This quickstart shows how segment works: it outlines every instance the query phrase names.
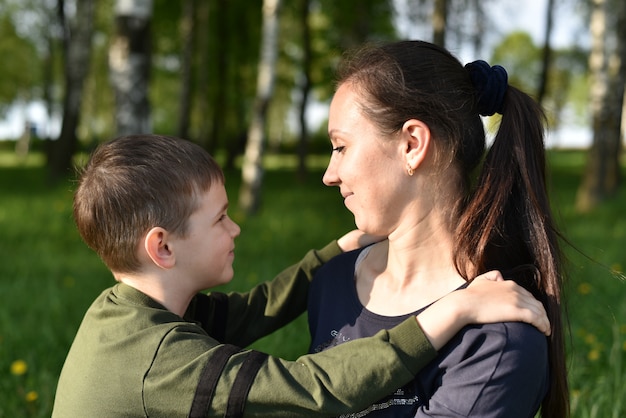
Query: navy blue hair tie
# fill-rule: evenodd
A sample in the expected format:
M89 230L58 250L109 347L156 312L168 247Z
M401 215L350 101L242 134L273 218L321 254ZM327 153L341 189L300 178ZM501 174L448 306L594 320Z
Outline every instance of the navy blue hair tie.
M482 60L478 60L465 65L477 93L478 100L477 104L478 108L478 113L483 116L490 116L496 113L502 113L505 95L508 85L508 76L506 71L502 66L496 65L492 67L486 62Z

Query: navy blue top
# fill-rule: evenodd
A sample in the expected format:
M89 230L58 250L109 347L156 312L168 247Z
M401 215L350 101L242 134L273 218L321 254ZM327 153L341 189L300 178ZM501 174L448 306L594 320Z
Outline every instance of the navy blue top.
M417 374L414 381L360 412L345 417L508 417L534 417L547 391L549 383L547 338L533 326L519 322L466 326L445 346L439 351L439 356ZM367 310L359 301L354 281L356 260L362 249L338 255L319 269L310 286L308 309L309 325L312 339L310 352L318 352L350 340L371 336L381 330L390 328L412 315L417 315L420 311L401 316L391 317L381 316Z

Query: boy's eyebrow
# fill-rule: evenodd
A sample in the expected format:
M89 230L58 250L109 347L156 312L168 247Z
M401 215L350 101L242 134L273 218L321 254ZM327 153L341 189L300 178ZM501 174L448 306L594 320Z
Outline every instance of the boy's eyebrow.
M227 201L221 208L217 213L218 215L226 211L227 211L227 210L229 206L229 202Z
M217 219L218 218L227 210L229 206L229 202L227 200L219 209L214 212L212 212L213 214L212 216Z

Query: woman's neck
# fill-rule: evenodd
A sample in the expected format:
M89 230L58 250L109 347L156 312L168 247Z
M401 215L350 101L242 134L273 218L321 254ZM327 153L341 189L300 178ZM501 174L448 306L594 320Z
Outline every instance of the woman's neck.
M369 310L381 315L394 316L410 313L428 305L456 289L465 282L456 270L452 257L453 251L452 233L442 228L423 228L417 227L400 232L396 231L390 235L389 239L373 246L369 253L358 267L355 275L357 290L361 303Z

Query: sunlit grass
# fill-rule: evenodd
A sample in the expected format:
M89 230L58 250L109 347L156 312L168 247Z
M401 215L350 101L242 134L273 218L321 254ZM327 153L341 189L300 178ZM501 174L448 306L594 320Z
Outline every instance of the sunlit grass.
M9 163L0 167L0 284L2 306L0 316L0 417L50 416L57 379L65 356L84 312L98 293L113 283L111 276L97 256L82 243L71 218L72 181L51 185L41 164L23 164L7 156L0 157ZM278 160L270 160L271 169L265 175L263 206L256 217L245 219L235 208L240 177L237 172L227 173L227 189L232 202L234 216L242 226L243 232L236 242L235 279L226 289L246 290L261 280L271 279L278 271L297 260L309 248L322 246L331 239L352 228L352 218L344 209L337 191L321 186L321 172L316 171L309 182L300 184L290 170L279 168ZM279 355L293 358L307 349L306 322L301 318L297 323L278 333L273 339L261 341L256 346ZM43 161L43 157L35 155L31 161Z
M16 156L14 152L0 151L0 167L6 168L7 167L39 167L44 164L45 160L45 156L40 153L31 153L26 156L22 158Z
M618 418L626 415L626 371L624 364L626 353L626 284L623 271L626 266L626 191L622 189L612 201L588 214L578 214L574 209L576 191L581 179L586 156L581 152L554 152L549 156L554 169L552 173L552 195L559 214L560 225L571 245L563 245L569 264L569 280L566 284L567 302L571 331L571 338L568 345L572 410L574 417Z
M49 417L59 371L83 314L96 295L114 281L99 259L81 242L71 219L72 182L49 185L42 165L43 157L34 154L25 165L0 152L0 174L0 291L2 306L0 313L0 417ZM573 417L626 417L626 366L626 285L621 275L626 267L626 194L623 190L615 200L590 214L582 215L574 213L573 204L584 161L582 153L560 152L549 155L553 164L551 192L558 212L559 223L570 240L583 254L571 247L565 246L570 272L567 288L570 323L572 334L568 345ZM240 176L238 172L226 172L232 215L241 225L242 232L236 243L235 280L223 289L246 290L261 280L269 279L312 247L319 247L353 227L353 218L344 206L336 189L324 187L320 180L328 156L322 155L314 163L306 182L300 183L294 174L297 160L294 156L284 160L272 155L266 161L262 208L257 216L246 218L235 210ZM307 349L308 335L305 318L301 318L284 330L257 343L255 347L283 357L294 358Z

